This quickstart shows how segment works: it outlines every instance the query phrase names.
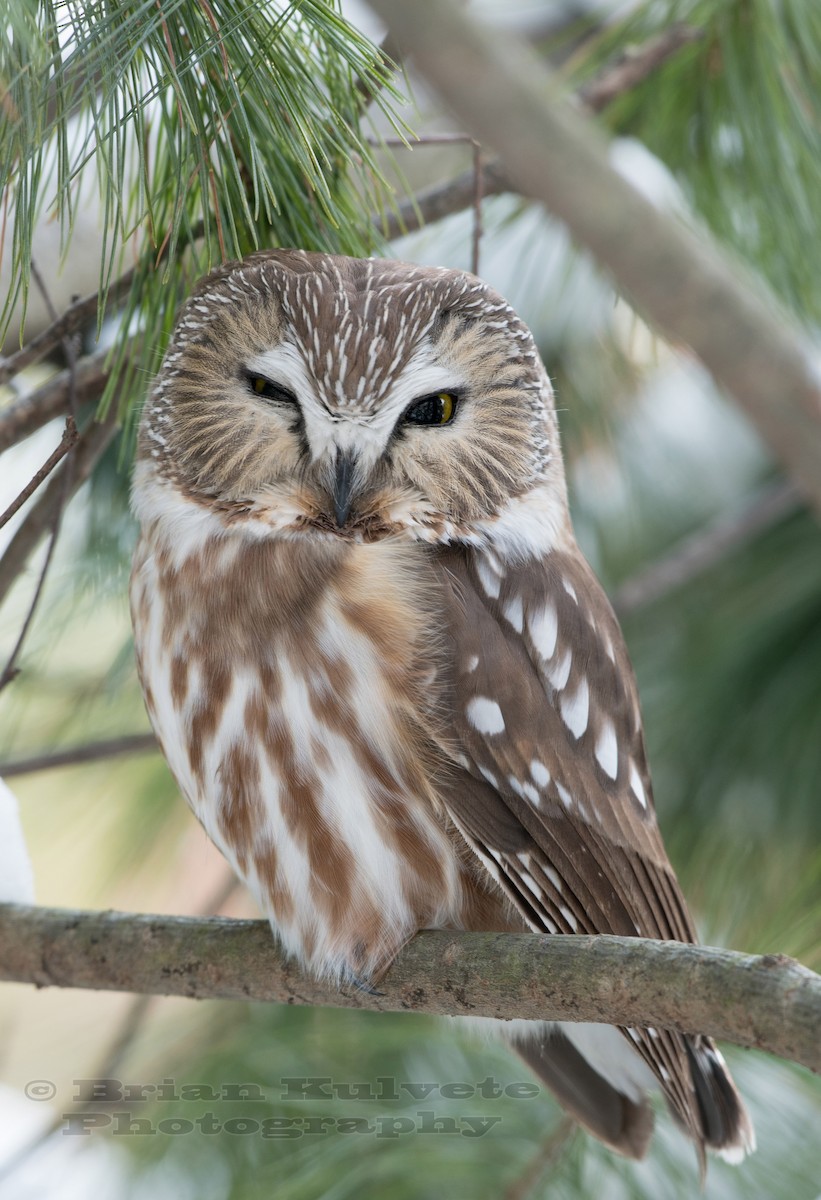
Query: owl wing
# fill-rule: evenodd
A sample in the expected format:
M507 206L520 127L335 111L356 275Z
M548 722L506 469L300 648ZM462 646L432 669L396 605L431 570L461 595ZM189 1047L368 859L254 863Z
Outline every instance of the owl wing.
M596 578L577 549L553 553L539 562L507 569L489 553L455 549L442 553L437 563L448 599L450 652L454 670L447 731L455 774L444 798L451 820L532 930L554 933L601 933L695 942L695 930L662 844L654 812L635 681L617 620ZM675 1114L698 1144L728 1145L737 1126L734 1089L725 1103L720 1089L700 1086L702 1074L713 1072L709 1042L665 1031L623 1030L657 1078Z

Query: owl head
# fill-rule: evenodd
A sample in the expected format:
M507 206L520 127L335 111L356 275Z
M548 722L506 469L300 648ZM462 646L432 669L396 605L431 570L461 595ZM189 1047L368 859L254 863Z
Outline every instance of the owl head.
M504 533L510 546L526 552L530 542L549 541L566 518L565 487L551 387L529 330L504 300L479 279L465 273L386 260L361 260L279 249L225 265L204 279L184 306L142 420L136 494L149 481L207 509L228 525L242 524L259 536L317 535L371 541L389 536L431 542L489 543Z

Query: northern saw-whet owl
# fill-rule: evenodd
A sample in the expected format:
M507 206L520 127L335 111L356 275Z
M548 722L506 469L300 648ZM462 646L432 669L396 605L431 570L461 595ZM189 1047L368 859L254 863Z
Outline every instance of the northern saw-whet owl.
M551 386L529 330L502 298L475 276L450 270L277 249L226 265L202 280L184 307L142 419L132 498L142 531L134 562L131 597L139 672L150 718L171 770L197 818L260 903L285 949L313 973L336 980L375 981L415 931L426 928L628 935L694 942L696 932L661 841L653 806L635 681L618 623L572 532ZM707 1146L735 1161L755 1146L751 1123L721 1057L710 1039L661 1030L517 1021L508 1026L507 1038L576 1119L606 1144L633 1158L645 1154L654 1125L647 1089L659 1088L702 1159Z

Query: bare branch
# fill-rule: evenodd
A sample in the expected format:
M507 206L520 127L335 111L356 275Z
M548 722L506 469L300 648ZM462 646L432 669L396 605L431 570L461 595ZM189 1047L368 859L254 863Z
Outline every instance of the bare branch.
M611 166L597 131L556 97L557 83L529 47L482 27L449 0L419 0L411 7L398 0L370 0L462 123L486 145L496 147L521 193L541 199L608 271L631 303L670 341L690 345L716 380L733 395L811 503L821 511L821 366L816 348L789 320L761 283L736 264L704 232L698 235L656 207Z
M618 587L611 599L615 610L623 616L652 603L694 579L722 561L730 554L802 506L803 502L798 488L790 481L780 481L761 490L738 511L723 514L710 524L685 538L667 554L645 566Z
M71 383L70 370L66 369L55 375L39 388L15 401L0 412L0 453L27 437L56 417L64 416L68 412ZM82 358L77 362L75 391L78 405L94 402L102 395L109 376L105 366L108 352L100 352L95 355Z
M25 758L0 764L0 778L7 778L46 770L146 752L159 752L159 746L152 732L96 741L58 751L45 752Z
M615 100L640 85L685 46L699 41L703 36L703 31L695 27L679 24L675 24L638 46L627 48L613 63L607 64L599 74L580 88L575 97L581 106L590 113L599 113Z
M48 476L75 444L79 436L73 420L64 430L59 444L41 467L0 517L0 529L4 526L35 492Z
M45 488L18 528L0 560L0 605L42 538L53 525L55 511L60 503L63 479L61 471ZM71 487L73 493L86 480L117 432L115 411L113 407L103 423L92 422L81 435L74 452L75 459Z
M0 385L5 384L24 368L47 357L50 352L63 343L64 339L78 332L96 318L101 295L95 292L72 303L58 319L15 353L0 360ZM109 301L116 302L124 298L132 284L136 269L131 269L111 283L107 294ZM0 449L4 448L0 441Z
M587 112L598 113L619 97L646 80L685 45L693 43L703 36L700 29L682 25L675 25L642 45L628 50L614 63L606 65L599 74L580 88L575 97L576 103ZM396 211L374 221L387 240L392 240L469 208L475 201L475 169L471 168L462 172L444 183L432 186L400 205ZM483 197L518 191L499 159L483 161L482 189Z
M379 983L379 992L342 991L304 976L293 961L283 959L265 922L91 912L5 905L0 906L0 979L44 986L73 987L207 998L244 999L386 1011L404 1011L511 1018L605 1022L620 1025L646 1025L707 1034L744 1046L760 1048L821 1072L821 978L793 960L779 955L751 956L725 950L638 938L523 935L426 931L414 938Z

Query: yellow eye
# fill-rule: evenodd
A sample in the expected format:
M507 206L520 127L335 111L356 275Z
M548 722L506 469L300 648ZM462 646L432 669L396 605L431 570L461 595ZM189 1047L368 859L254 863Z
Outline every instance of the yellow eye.
M441 392L420 399L414 402L404 414L403 423L431 426L436 425L440 426L448 424L453 418L456 408L457 398L453 393Z
M265 399L284 404L297 405L297 399L293 392L289 389L262 376L258 376L249 372L246 376L247 383L254 394Z

